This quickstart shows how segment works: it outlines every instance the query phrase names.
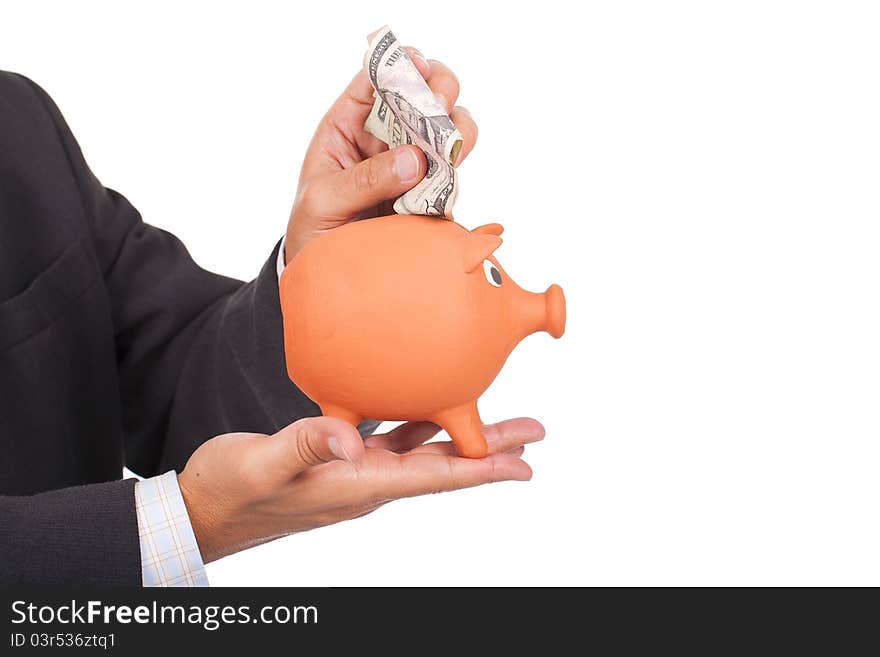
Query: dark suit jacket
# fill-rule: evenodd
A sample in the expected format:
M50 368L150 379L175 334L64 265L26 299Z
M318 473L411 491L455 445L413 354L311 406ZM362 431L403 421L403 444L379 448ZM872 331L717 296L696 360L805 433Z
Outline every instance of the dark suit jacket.
M285 370L274 252L255 280L247 284L199 269L175 236L144 223L136 210L119 194L103 187L90 171L75 140L53 101L36 85L20 75L0 72L0 583L31 582L141 584L141 569L132 480L120 480L123 464L144 477L181 468L197 446L215 435L232 431L273 432L298 418L321 413L290 381Z

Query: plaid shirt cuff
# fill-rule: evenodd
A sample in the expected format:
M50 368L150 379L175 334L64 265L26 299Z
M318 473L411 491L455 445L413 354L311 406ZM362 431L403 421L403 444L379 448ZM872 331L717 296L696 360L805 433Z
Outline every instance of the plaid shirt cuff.
M142 566L142 581L144 587L166 587L179 586L184 587L209 586L203 563L182 495L178 485L176 472L170 471L162 475L140 481L135 485L135 497Z

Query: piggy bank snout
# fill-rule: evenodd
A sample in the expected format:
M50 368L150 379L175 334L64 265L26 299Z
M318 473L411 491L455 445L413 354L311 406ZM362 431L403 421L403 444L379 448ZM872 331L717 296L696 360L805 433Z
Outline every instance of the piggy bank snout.
M521 302L524 312L522 330L519 334L520 338L533 332L545 331L555 338L561 337L564 332L566 317L566 307L564 295L562 289L559 285L553 284L543 293L524 292L524 297Z
M546 331L554 338L559 338L564 334L566 319L566 307L564 294L562 289L558 284L553 284L548 288L544 294L546 307Z

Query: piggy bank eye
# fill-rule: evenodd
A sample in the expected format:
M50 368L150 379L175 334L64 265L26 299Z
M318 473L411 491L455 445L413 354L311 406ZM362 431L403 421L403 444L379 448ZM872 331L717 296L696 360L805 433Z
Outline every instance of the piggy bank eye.
M500 287L502 280L501 274L491 261L484 259L483 264L484 273L488 282L495 287Z

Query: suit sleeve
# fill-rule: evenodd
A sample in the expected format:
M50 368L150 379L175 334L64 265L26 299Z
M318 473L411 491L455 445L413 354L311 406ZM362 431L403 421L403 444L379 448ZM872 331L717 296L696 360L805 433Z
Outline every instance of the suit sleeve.
M248 284L209 272L195 264L182 243L172 234L143 222L137 210L119 193L103 187L87 166L79 147L56 106L40 87L30 83L55 125L82 198L84 214L112 308L127 466L139 474L149 477L171 468L180 471L191 453L206 440L218 434L236 431L271 433L297 419L320 414L318 407L295 387L286 374L276 265L277 245L256 278Z
M135 479L61 489L31 496L0 497L0 585L23 583L58 584L141 585L141 565L134 493Z

